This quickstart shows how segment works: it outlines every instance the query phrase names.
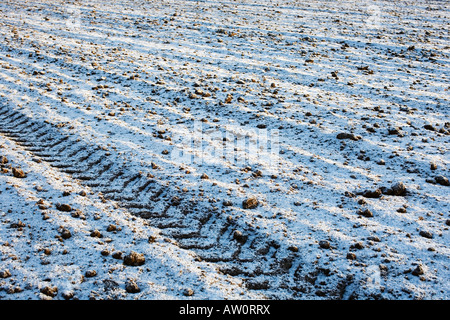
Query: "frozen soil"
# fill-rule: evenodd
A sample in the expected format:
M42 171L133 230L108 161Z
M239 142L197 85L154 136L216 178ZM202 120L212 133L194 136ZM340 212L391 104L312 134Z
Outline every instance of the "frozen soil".
M5 0L0 3L0 300L11 299L449 299L450 156L449 57L449 7L446 1L229 1L106 1Z

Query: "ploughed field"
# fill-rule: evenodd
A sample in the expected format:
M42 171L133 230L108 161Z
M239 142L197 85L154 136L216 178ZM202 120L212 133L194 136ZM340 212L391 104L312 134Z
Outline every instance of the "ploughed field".
M444 1L206 1L102 1L4 0L0 4L0 299L449 299L450 156L449 57L449 4Z

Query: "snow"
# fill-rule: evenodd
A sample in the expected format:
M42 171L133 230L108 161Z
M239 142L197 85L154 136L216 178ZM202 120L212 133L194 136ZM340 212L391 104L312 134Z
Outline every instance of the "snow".
M11 276L0 279L0 299L49 299L40 289L57 286L59 299L449 299L449 186L434 182L435 176L449 177L449 80L448 3L444 1L261 1L105 1L7 0L0 3L0 155L8 159L0 176L0 272L8 270ZM364 198L359 192L391 186L400 181L406 185L407 195ZM111 256L114 251L143 253L147 262L141 266L129 266ZM260 202L255 209L243 209L242 201L253 196ZM126 292L126 282L134 278L141 292ZM22 168L26 178L14 178L11 167ZM60 239L61 226L71 231L70 239ZM70 213L56 209L58 202L71 205ZM336 139L341 132L353 134L357 139ZM359 209L372 211L373 217L358 215ZM106 231L110 223L120 227L120 231ZM320 248L319 241L329 241L330 249ZM99 230L103 238L90 237L93 230ZM85 277L88 270L96 270L95 277ZM431 232L432 238L422 237L421 231ZM424 274L412 272L422 265ZM235 231L243 233L242 244ZM19 220L26 226L14 226Z

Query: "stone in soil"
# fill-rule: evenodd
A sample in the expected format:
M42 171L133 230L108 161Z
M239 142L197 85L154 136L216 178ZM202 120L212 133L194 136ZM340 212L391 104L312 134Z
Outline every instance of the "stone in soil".
M18 222L12 223L10 224L10 228L22 228L26 226L20 219Z
M322 241L319 241L319 244L320 248L324 249L328 249L330 248L330 244L329 241L324 240L320 240Z

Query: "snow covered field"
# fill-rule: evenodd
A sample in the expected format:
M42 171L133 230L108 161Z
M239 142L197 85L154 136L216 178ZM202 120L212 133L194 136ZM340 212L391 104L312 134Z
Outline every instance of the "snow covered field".
M25 299L448 299L450 295L450 203L449 8L449 1L288 1L282 0L206 1L4 0L0 4L0 300Z

